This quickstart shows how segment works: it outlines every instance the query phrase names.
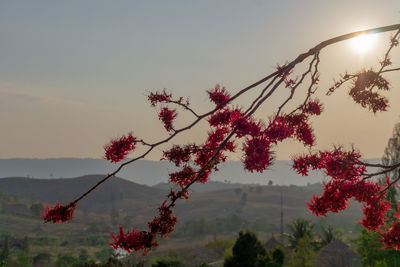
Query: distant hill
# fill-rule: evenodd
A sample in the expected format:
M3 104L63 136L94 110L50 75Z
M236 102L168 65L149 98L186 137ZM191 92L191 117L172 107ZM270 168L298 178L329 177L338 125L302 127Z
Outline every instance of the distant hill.
M42 178L51 178L76 177L90 174L99 173L105 174L110 172L118 166L101 159L58 158L60 159L0 159L0 177L19 177ZM234 183L267 185L270 179L275 185L305 185L309 183L315 183L323 181L323 175L316 172L312 173L307 177L302 177L292 170L291 165L291 161L277 160L271 168L263 173L251 173L244 171L242 162L236 161L230 161L222 165L219 172L213 173L211 178L213 181ZM168 173L172 172L177 168L168 162L164 161L158 161L140 160L122 170L118 176L139 184L154 185L168 182Z
M306 208L306 202L311 198L313 193L319 193L322 189L320 184L306 187L290 186L267 186L245 185L241 188L235 187L219 190L200 192L192 192L190 200L181 200L176 207L176 213L182 221L202 218L209 219L220 217L226 217L236 214L244 218L251 220L264 216L268 217L271 223L278 224L280 216L280 197L281 191L283 196L283 208L286 222L298 217L311 217L310 213ZM163 201L168 191L134 183L120 178L112 178L81 202L78 208L92 212L110 214L113 208L118 210L122 216L130 215L136 223L143 223L156 215L156 209ZM35 179L16 177L0 179L0 191L25 199L38 201L54 205L58 199L63 204L73 200L103 177L98 175L91 175L81 177L65 179ZM343 223L352 224L360 217L360 205L352 205L354 206L339 218Z
M109 214L113 206L119 209L128 211L132 213L145 215L154 213L154 210L167 193L166 191L144 185L140 185L121 178L113 177L108 180L80 202L79 209L88 210L93 212ZM38 201L54 205L59 200L63 205L75 199L85 192L104 177L101 175L89 175L84 177L57 179L36 179L17 177L4 178L0 179L0 191L6 192L7 194L25 199Z
M249 186L249 185L241 183L233 183L214 181L209 181L205 184L201 183L193 184L190 189L194 192L198 192L215 191L227 189L241 188ZM170 188L175 188L177 187L172 184L168 183L160 183L153 186L153 188L156 188L166 190L170 190Z

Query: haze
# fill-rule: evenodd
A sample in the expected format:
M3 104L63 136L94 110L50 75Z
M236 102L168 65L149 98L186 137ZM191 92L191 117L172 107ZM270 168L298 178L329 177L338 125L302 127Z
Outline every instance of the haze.
M399 23L400 1L166 1L94 1L4 1L0 2L0 158L102 157L104 144L112 138L133 131L135 135L151 141L158 140L163 130L155 112L146 101L146 94L151 90L168 89L176 95L189 96L195 108L202 112L207 111L211 106L204 91L218 83L235 92L272 72L278 62L282 64L320 42L331 37L358 30ZM399 98L400 75L387 75L393 90L386 95L391 99L389 112L374 114L368 113L352 102L345 87L331 97L325 97L323 93L332 85L333 80L346 70L355 71L363 67L377 66L389 41L390 33L377 36L374 46L364 53L356 53L349 42L338 43L321 53L321 99L325 104L325 114L313 121L319 148L328 148L333 144L356 145L366 158L381 157L394 124L399 121L400 107L396 102ZM277 155L278 159L289 159L291 154L302 152L303 146L286 142L278 147ZM175 142L202 141L207 128L203 125L189 135L185 135ZM274 109L268 104L257 115L268 119ZM399 48L393 52L392 62L400 62ZM148 159L160 159L160 151L155 151ZM181 125L189 120L191 116L181 116ZM233 155L234 161L241 157ZM247 99L240 99L243 105Z

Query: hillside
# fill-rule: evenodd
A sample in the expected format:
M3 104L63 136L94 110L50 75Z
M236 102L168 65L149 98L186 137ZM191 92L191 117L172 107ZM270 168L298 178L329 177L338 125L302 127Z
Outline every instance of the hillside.
M166 191L134 183L121 178L113 177L100 186L96 190L81 201L78 207L80 209L86 210L97 213L109 214L113 206L118 208L122 212L126 211L130 213L146 215L147 214L152 214L156 206L166 194ZM55 179L35 179L19 177L4 178L0 179L0 190L14 196L19 196L20 198L38 201L52 205L58 201L61 203L67 203L78 197L96 183L104 177L101 175L89 175L75 178Z
M281 191L283 196L283 209L286 220L289 221L298 217L310 217L315 219L306 208L306 203L311 197L313 193L318 193L322 188L317 185L311 185L307 187L287 186L265 186L243 185L243 188L227 188L222 190L198 192L192 192L190 200L180 201L176 208L176 214L184 221L203 218L209 220L219 217L228 217L235 214L250 220L254 220L260 217L268 217L271 224L278 224L280 216L280 197ZM133 223L142 224L156 214L155 210L163 200L168 191L160 189L137 184L120 178L112 178L91 194L78 205L78 209L84 210L96 213L109 215L116 208L121 216L131 216ZM65 179L34 179L17 177L0 179L0 190L10 195L17 196L21 198L53 204L58 200L62 203L66 203L74 199L103 177L98 175L90 175L81 177ZM355 207L345 212L341 219L352 225L360 216L360 205L352 205Z

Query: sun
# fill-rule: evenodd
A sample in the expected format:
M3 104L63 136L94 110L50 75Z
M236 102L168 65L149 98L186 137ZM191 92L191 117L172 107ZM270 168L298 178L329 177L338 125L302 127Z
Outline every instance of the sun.
M374 34L362 34L352 39L351 40L351 45L353 49L357 52L361 54L366 52L370 50L374 47L376 40L377 36Z

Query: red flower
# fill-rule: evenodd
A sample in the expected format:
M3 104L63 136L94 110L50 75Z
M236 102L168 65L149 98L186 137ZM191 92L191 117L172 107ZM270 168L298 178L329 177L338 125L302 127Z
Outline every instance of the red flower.
M226 90L225 87L222 87L221 89L220 85L216 85L214 89L212 91L211 89L208 91L207 92L209 95L210 100L216 104L217 106L229 100L231 96L230 95Z
M312 155L308 155L294 158L292 168L296 170L300 174L304 176L308 176L308 170L310 167L314 170L319 169L323 167L322 162L322 160L316 155L310 154Z
M383 233L382 234L381 232L382 240L386 246L390 249L393 249L400 250L400 222L398 219L393 223L392 227L385 232Z
M164 126L167 131L171 131L173 128L172 123L173 121L177 116L176 110L170 110L169 108L165 107L163 108L162 108L159 114L159 118L164 124Z
M178 219L174 216L173 212L170 207L166 205L166 201L158 208L159 212L159 216L155 217L152 221L148 223L149 228L152 233L161 235L161 237L165 237L174 230L174 227Z
M128 136L123 136L119 139L115 139L110 142L109 144L104 147L105 151L105 158L110 161L116 163L124 159L127 154L135 149L136 139L136 138L132 136L132 132L131 134L130 132Z
M372 203L368 204L364 204L364 210L363 208L364 217L360 222L364 227L370 230L375 231L381 226L383 226L385 222L386 217L385 216L386 212L390 209L390 202L384 200L378 199Z
M165 90L165 88L162 92L150 93L149 97L148 95L148 100L149 100L152 106L154 106L158 103L167 103L171 101L172 101L172 94L167 94Z
M268 138L270 141L276 144L278 141L282 141L287 138L291 137L293 135L294 131L293 127L290 127L284 117L278 116L275 120L271 121L268 126L264 133Z
M255 171L259 172L263 172L267 167L271 165L273 158L272 152L270 150L270 142L264 138L259 137L247 140L245 146L244 145L245 158L244 162L245 168L251 172Z
M50 207L47 205L45 209L45 213L40 213L43 218L44 222L49 222L53 223L64 222L71 220L72 220L72 216L74 212L76 205L76 203L72 203L72 202L65 206L61 206L59 202L57 202L56 206L52 207Z
M196 174L195 170L190 166L186 165L181 169L182 170L172 173L169 174L171 182L181 186L182 187L190 183L194 178Z
M230 123L231 121L232 111L228 109L224 109L220 111L211 115L208 121L211 126L215 126L226 125Z
M190 144L183 147L179 146L180 145L175 145L169 150L164 152L164 159L166 159L172 162L178 167L184 162L186 163L187 162L191 159L191 155L200 149L194 144Z
M249 135L253 137L259 136L261 133L261 123L258 123L254 122L252 118L239 118L232 122L232 127L236 129L236 133L235 131L236 136L240 138L244 136Z
M297 128L295 133L297 137L298 140L304 143L304 145L313 146L315 142L315 139L312 128L306 123L304 122L302 123L300 123Z
M304 112L310 115L320 115L322 113L323 109L322 104L318 101L320 100L315 100L313 101L309 101L303 108L303 112Z
M151 249L152 247L159 246L155 238L155 235L147 231L138 231L134 229L130 232L124 232L122 227L120 227L120 231L119 235L115 236L111 233L111 237L114 242L110 245L115 249L120 248L126 250L129 254L132 250L137 251L144 249L144 256L147 250Z

